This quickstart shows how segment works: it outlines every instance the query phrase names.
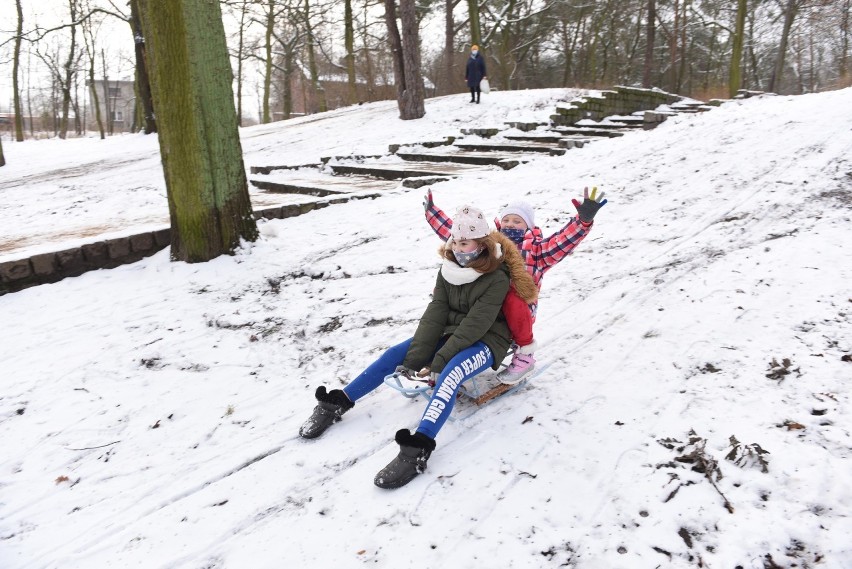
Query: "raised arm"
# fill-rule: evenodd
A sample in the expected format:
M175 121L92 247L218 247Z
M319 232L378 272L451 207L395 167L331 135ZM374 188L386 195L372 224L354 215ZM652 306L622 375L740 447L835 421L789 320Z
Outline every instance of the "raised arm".
M604 192L598 194L595 186L590 197L588 188L584 188L584 200L582 204L576 199L571 200L578 213L577 217L572 217L564 227L549 237L534 244L532 251L537 268L544 272L556 264L572 252L589 233L592 227L596 212L608 202L604 197Z
M425 212L426 221L439 237L445 242L449 240L451 236L451 231L453 224L452 220L439 208L434 204L431 190L427 190L423 203Z

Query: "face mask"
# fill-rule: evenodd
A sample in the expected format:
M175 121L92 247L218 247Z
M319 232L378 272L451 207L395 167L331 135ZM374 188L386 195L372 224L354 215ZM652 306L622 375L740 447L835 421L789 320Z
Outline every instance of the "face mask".
M461 267L464 267L477 258L482 251L478 249L471 252L463 253L465 252L453 252L454 255L458 263Z
M471 53L472 56L476 56L478 54L478 50L472 50Z
M526 230L518 228L501 228L501 233L503 234L512 241L517 244L519 244L523 241Z

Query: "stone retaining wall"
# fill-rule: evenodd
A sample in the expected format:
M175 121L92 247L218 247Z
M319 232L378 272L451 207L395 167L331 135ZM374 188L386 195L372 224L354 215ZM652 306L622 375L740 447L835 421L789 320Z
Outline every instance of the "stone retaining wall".
M652 110L664 104L671 104L680 101L682 97L658 90L619 86L611 90L602 91L600 96L584 96L571 101L568 106L557 107L557 114L550 116L552 123L557 126L571 126L583 119L589 119L598 121L608 116L617 115L629 115L634 112L646 110Z
M77 276L92 270L113 268L125 264L132 263L152 255L170 245L170 228L165 228L160 230L85 244L79 247L56 252L45 253L0 263L0 296L37 285L57 282L65 278ZM298 216L334 204L343 203L352 199L375 198L380 194L363 194L356 196L337 197L332 199L301 204L294 204L262 209L254 212L255 219L280 219Z

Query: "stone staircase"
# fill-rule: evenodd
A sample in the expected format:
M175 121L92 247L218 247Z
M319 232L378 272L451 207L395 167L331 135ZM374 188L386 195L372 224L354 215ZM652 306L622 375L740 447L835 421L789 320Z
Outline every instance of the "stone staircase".
M541 155L560 156L570 149L579 148L598 140L623 136L633 130L654 128L672 115L708 111L712 106L657 90L617 87L597 95L578 98L565 105L558 105L549 123L508 121L502 127L462 129L461 136L449 136L443 140L404 145L396 144L389 146L388 154L377 156L339 156L322 158L321 163L296 166L260 166L251 168L250 184L269 192L296 193L319 196L365 192L381 192L402 187L416 188L452 178L491 170L510 169ZM507 133L510 129L524 134Z
M719 100L706 104L656 90L617 87L598 95L578 98L565 105L558 105L549 122L507 122L499 127L462 129L460 135L408 145L391 144L387 154L370 156L357 155L325 157L319 163L250 167L249 182L264 193L299 195L299 203L256 209L255 218L278 219L301 215L310 211L355 199L369 199L400 188L418 188L460 176L510 169L541 156L561 156L571 149L581 148L598 140L625 136L638 129L653 129L672 115L703 112L721 104ZM0 295L102 268L110 268L149 256L168 246L170 230L166 228L158 231L87 244L80 247L0 263Z

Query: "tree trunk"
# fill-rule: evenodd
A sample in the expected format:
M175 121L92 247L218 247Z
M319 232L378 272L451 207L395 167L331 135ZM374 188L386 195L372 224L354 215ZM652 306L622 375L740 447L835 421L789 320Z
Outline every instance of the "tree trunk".
M243 116L242 103L243 73L243 66L245 46L245 22L248 10L248 4L246 0L243 0L240 10L240 18L238 36L237 69L237 92L236 97L238 126L242 126L242 120Z
M13 76L12 80L13 86L13 109L15 116L14 120L15 128L15 140L21 142L24 140L22 108L18 81L20 64L20 52L22 37L23 17L21 0L16 0L17 18L17 30L14 44L13 61Z
M369 41L370 35L367 22L368 20L368 4L364 3L364 25L359 27L358 31L362 41L363 46L364 62L363 66L364 72L364 83L366 98L367 102L375 100L375 87L376 83L375 76L375 66L372 60L371 53L371 47Z
M354 51L355 53L354 26L352 4L352 0L345 0L344 13L344 21L345 35L344 39L345 55L345 63L347 74L347 99L349 104L353 104L358 101L356 71Z
M147 46L147 53L154 103L157 110L158 136L168 197L171 225L171 259L191 262L204 262L225 253L234 253L242 238L253 242L257 237L257 229L252 213L237 124L232 87L232 75L219 3L204 0L138 0Z
M85 48L89 59L88 74L88 84L90 96L94 109L96 124L101 140L105 140L105 133L96 84L95 74L96 68L96 42L92 19L88 19L81 23Z
M283 64L283 86L281 94L282 108L282 115L284 120L290 119L292 114L293 100L293 89L292 80L294 71L293 66L294 57L292 45L287 45L285 51Z
M449 94L454 91L453 86L455 82L454 71L454 26L453 11L455 4L454 0L445 0L445 29L444 62L444 84L441 90L441 94Z
M134 36L135 54L135 75L137 95L142 109L144 124L144 133L149 134L157 132L157 127L145 52L145 42L139 13L138 0L130 0L131 11L130 24Z
M0 139L0 167L2 167L6 165L5 157L3 151L2 143L2 139Z
M400 118L404 120L410 120L422 118L425 114L425 93L421 69L419 23L417 18L415 0L400 0L400 15L402 26L404 70L406 86L400 108L401 113Z
M35 136L32 103L31 78L32 65L31 60L31 52L28 50L27 65L27 73L26 77L27 87L27 108L28 110L27 115L29 118L29 129L31 138Z
M787 7L785 11L785 18L777 56L773 72L771 76L768 88L769 92L775 92L780 85L781 79L783 74L785 57L790 30L796 15L797 9L797 0L788 0Z
M728 88L729 97L733 98L742 86L742 76L741 69L742 55L744 40L747 5L747 0L738 0L735 29L733 41Z
M500 69L500 76L498 79L501 85L502 89L507 91L512 89L511 81L512 77L512 52L513 44L512 31L510 22L513 18L516 4L516 0L508 0L504 10L507 21L503 21L499 35L499 56L498 69Z
M682 11L680 29L680 59L678 67L676 86L675 93L681 93L683 87L687 61L689 60L687 52L687 45L688 5L690 0L682 0Z
M405 79L404 60L402 50L402 42L396 19L396 9L395 0L384 0L386 25L388 29L388 38L391 49L391 54L393 63L398 106L401 116L403 112L403 96L406 89Z
M838 73L840 81L840 86L843 87L848 84L848 79L849 69L848 60L850 28L850 11L852 8L852 0L845 0L841 16L841 49Z
M310 5L309 0L304 0L304 9L305 27L307 46L308 64L311 82L313 88L318 100L319 112L326 112L328 109L324 88L319 79L314 44L315 39L310 19Z
M106 116L106 129L108 134L112 136L114 127L113 116L113 112L111 99L109 95L109 84L105 52L102 48L101 53L102 58L103 80L104 108Z
M679 0L673 0L674 4L673 6L674 16L673 24L669 39L669 57L670 55L668 89L673 93L677 93L677 60L678 46L679 24L680 13L679 10Z
M753 88L760 90L762 84L760 80L759 67L754 47L756 42L754 29L755 19L753 16L748 19L748 40L747 44L749 59L749 66L751 71Z
M70 28L71 40L69 51L64 67L64 76L60 80L60 85L62 96L62 109L61 120L58 134L60 139L66 139L69 123L69 114L71 103L71 85L76 71L74 67L74 59L76 48L76 26L73 22L77 21L77 9L76 0L69 0L69 10L72 23L69 27Z
M654 70L654 50L656 30L656 7L655 0L648 0L648 15L646 37L646 46L642 86L646 88L651 88L653 81L652 77Z
M105 139L105 131L99 103L99 98L97 92L95 81L95 56L94 52L90 58L89 75L89 83L90 91L95 113L96 122L101 140Z
M470 32L470 41L471 45L478 45L480 48L480 54L483 55L483 46L481 45L481 30L478 0L467 0L468 5Z
M264 124L271 122L270 105L270 99L272 75L272 42L274 27L275 0L268 0L268 10L266 14L265 45L264 87L263 91L262 118L261 122Z

